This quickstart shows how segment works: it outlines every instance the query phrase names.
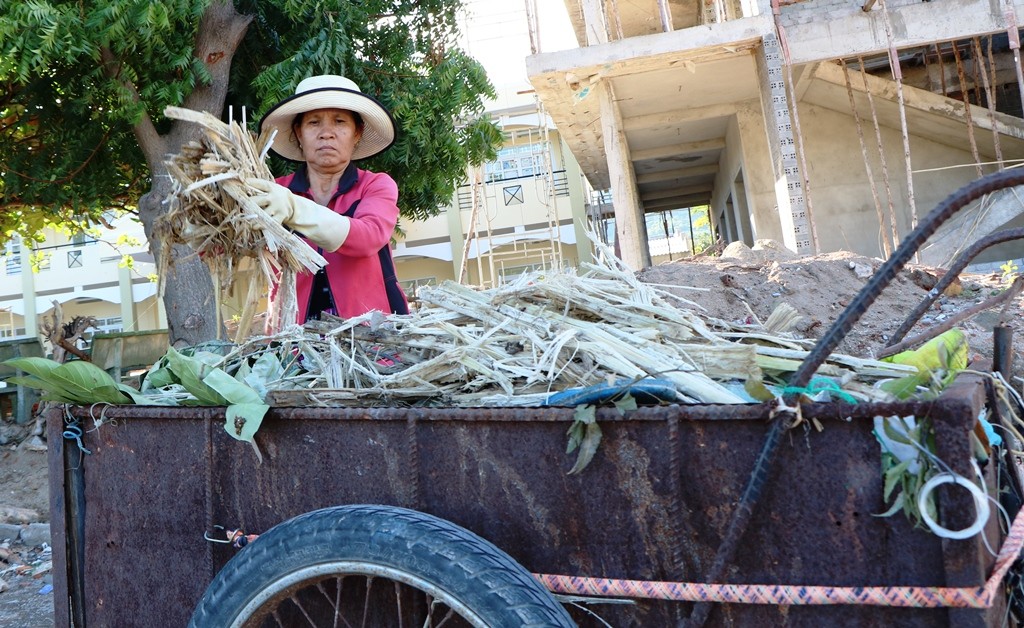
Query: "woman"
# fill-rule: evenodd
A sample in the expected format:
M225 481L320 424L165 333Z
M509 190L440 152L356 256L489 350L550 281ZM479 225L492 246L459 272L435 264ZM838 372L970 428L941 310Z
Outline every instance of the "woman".
M378 101L361 93L356 83L342 76L324 75L307 78L298 84L295 95L278 103L261 119L260 132L277 131L271 150L282 157L302 164L294 173L269 182L250 182L264 192L253 199L271 216L308 240L329 263L317 273L302 272L296 279L300 323L315 318L323 311L347 318L375 310L396 313L409 313L406 298L398 283L390 250L390 240L399 215L397 185L389 175L357 169L353 161L374 156L389 148L395 139L395 125L388 111Z

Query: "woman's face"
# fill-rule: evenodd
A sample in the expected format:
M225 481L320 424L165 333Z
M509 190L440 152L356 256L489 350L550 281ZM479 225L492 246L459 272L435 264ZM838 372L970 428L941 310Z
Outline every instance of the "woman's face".
M308 165L317 170L330 172L344 170L350 161L356 145L361 138L362 130L358 127L355 116L348 110L330 108L314 110L304 113L300 124L295 131L304 157Z

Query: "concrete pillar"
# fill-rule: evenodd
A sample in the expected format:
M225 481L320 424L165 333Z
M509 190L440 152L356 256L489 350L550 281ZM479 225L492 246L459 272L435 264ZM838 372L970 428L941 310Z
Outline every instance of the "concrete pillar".
M631 269L638 270L651 266L646 225L639 199L635 173L633 169L620 113L617 106L610 81L602 79L596 87L600 96L600 104L603 138L609 174L616 228L616 238L621 259Z
M122 329L125 331L138 331L137 325L136 306L134 299L134 294L132 289L131 270L125 266L119 266L118 271L119 294L121 303L120 306L122 322Z
M29 258L30 250L23 246L21 254L21 269L23 293L25 334L30 338L37 338L39 333L37 308L36 305L36 294L34 276Z
M584 190L582 173L578 163L575 159L566 159L564 155L571 155L571 152L563 140L559 136L559 149L562 156L561 162L566 174L569 191L569 201L576 241L577 265L593 262L593 246L588 235L588 230L591 226L586 210L587 200Z
M801 175L794 136L784 75L782 52L777 35L770 32L763 37L762 46L756 57L761 102L775 182L775 195L782 229L783 241L786 247L798 253L814 253L807 214Z
M606 43L608 42L608 32L603 7L603 2L600 0L583 0L582 4L582 8L584 16L586 40L583 45L588 46Z

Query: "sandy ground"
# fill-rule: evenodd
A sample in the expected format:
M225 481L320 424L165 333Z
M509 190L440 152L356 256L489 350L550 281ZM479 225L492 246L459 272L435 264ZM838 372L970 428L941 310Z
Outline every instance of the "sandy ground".
M670 291L693 302L692 306L706 318L750 325L765 321L779 303L789 303L803 318L796 326L797 335L817 340L866 284L868 277L883 261L842 252L801 258L768 241L752 249L731 244L720 257L689 259L656 266L641 273L643 281L668 287ZM904 270L871 306L839 347L839 352L862 357L875 357L915 305L924 299L942 270L912 266ZM0 423L0 429L6 430L7 444L0 445L0 507L9 506L35 511L37 521L49 521L46 453L29 449L30 430ZM7 582L7 590L0 593L0 626L31 628L53 625L52 594L39 594L47 579L8 575L0 577ZM1002 309L991 310L958 325L968 336L972 358L992 358L992 326L1002 322L1015 330L1014 374L1018 379L1024 366L1024 298L1019 296ZM939 298L910 335L917 333L1003 291L1007 284L1007 279L1000 272L962 275L959 294ZM16 545L12 548L25 557L34 549ZM0 561L0 573L10 564ZM1013 386L1020 390L1020 379Z

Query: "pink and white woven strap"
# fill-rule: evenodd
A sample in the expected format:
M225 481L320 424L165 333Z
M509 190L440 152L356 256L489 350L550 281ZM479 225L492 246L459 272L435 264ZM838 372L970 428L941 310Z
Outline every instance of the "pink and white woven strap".
M988 608L992 606L994 596L1007 571L1019 555L1024 544L1024 508L1016 516L997 558L991 575L983 586L967 588L903 586L856 587L744 584L716 584L626 580L543 574L533 574L553 593L574 595L655 599L696 602L786 605L832 605L839 604L929 608L941 607Z

